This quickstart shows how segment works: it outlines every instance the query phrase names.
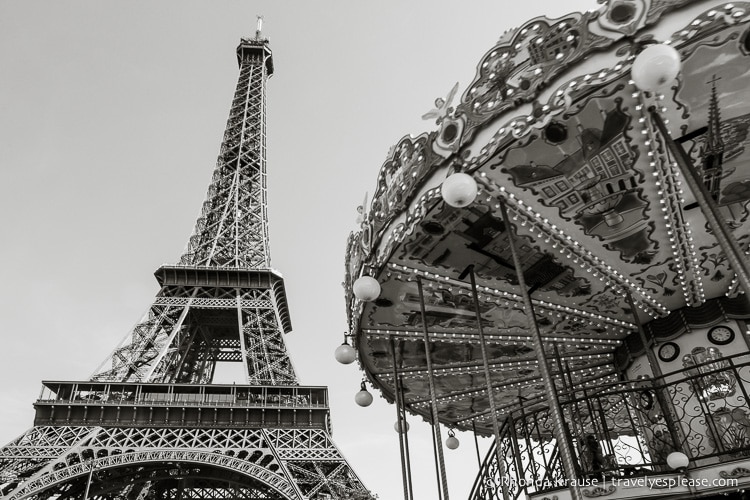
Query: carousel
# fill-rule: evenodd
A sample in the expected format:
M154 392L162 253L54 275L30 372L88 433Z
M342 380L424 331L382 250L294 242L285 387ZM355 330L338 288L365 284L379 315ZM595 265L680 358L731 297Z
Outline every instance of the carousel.
M366 384L395 405L397 431L407 414L417 415L433 425L436 471L446 499L443 447L456 447L455 430L493 437L493 445L480 468L470 500L513 499L742 497L750 484L750 251L750 46L750 3L700 0L601 0L599 9L555 19L537 18L506 34L480 59L474 80L460 94L456 87L425 116L436 123L433 131L396 142L379 171L371 204L361 207L361 226L348 240L345 284L349 331L335 355L340 362L357 361L366 378L355 400L362 406L373 401ZM407 432L399 431L405 499L413 499Z

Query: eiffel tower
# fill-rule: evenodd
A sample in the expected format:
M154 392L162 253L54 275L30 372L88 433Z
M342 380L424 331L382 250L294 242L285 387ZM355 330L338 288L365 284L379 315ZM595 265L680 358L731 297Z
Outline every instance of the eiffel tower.
M130 500L203 499L372 499L331 439L327 387L299 386L281 334L292 331L283 278L270 267L266 206L266 81L273 73L273 57L259 20L255 38L242 38L237 50L239 77L218 159L200 216L179 264L160 267L155 273L160 288L149 310L88 381L45 381L35 408L34 427L0 450L0 494L3 499L126 499ZM218 363L241 362L247 381L246 385L212 384Z

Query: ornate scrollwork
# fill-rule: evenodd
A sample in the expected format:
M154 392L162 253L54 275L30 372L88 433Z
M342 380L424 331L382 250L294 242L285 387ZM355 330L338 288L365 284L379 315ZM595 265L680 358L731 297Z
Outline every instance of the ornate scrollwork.
M736 467L729 472L725 471L720 471L719 474L720 477L726 479L736 479L746 477L750 477L750 469L743 467Z
M461 103L457 108L456 115L465 114L469 120L469 128L473 129L497 115L522 103L532 101L539 89L552 79L570 63L577 60L589 51L612 43L611 39L592 34L589 30L589 24L596 15L591 13L581 14L576 13L554 21L544 17L537 18L525 24L522 28L508 32L480 61L475 78L462 97Z
M402 212L411 200L415 192L415 188L424 178L427 173L439 162L436 154L429 145L434 141L435 133L423 134L415 138L408 136L403 137L389 152L388 157L381 168L368 217L368 221L372 228L372 234L376 238L382 228L392 220L395 214Z

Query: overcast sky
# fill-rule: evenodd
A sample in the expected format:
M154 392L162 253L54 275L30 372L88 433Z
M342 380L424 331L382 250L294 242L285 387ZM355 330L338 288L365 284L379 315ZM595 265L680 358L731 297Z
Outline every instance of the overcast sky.
M329 385L335 441L368 487L385 500L402 498L394 408L379 398L366 410L352 402L361 377L355 365L340 366L331 357L346 327L342 282L346 241L365 193L374 191L376 176L390 146L405 134L432 130L435 125L419 118L458 81L461 93L472 79L478 61L504 31L540 14L552 17L597 6L595 1L374 1L59 1L0 0L0 204L3 216L0 252L0 315L2 342L0 349L0 442L6 443L30 427L41 380L86 380L149 306L158 288L152 271L178 259L191 232L214 167L237 76L235 49L240 37L254 34L256 13L265 15L264 31L271 41L276 71L268 86L268 184L272 264L285 275L294 331L285 338L302 384ZM416 465L415 498L436 498L429 427L412 416L411 448ZM457 452L446 452L451 497L466 498L476 473L476 455L470 434L458 434L462 444ZM481 439L482 455L489 442Z

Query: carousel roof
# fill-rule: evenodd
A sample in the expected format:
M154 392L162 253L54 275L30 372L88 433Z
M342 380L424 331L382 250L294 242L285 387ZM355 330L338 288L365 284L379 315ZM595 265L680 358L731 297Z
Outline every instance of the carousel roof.
M643 323L648 340L673 338L692 326L713 324L728 317L750 316L750 308L734 272L652 119L654 111L662 118L673 139L685 150L744 252L750 243L750 176L748 140L750 121L750 3L662 0L610 0L598 10L551 20L541 16L506 34L480 59L475 77L454 106L450 97L436 100L436 108L425 116L437 119L436 131L403 138L392 148L378 175L376 189L359 231L349 236L345 285L350 326L361 365L370 381L392 401L396 377L402 381L406 407L426 417L430 408L423 325L417 279L423 283L426 322L439 417L447 425L491 434L492 430L472 289L464 271L473 264L478 287L479 313L487 347L495 401L501 415L546 399L509 245L510 232L500 212L501 204L506 205L552 374L568 373L566 380L578 387L598 387L617 380L632 358L645 350L636 326ZM630 78L636 53L657 40L678 50L683 65L679 77L660 92L642 92ZM469 173L479 185L477 200L463 209L445 204L439 190L444 180L455 171ZM359 301L352 292L353 282L363 274L375 277L382 289L375 301Z

